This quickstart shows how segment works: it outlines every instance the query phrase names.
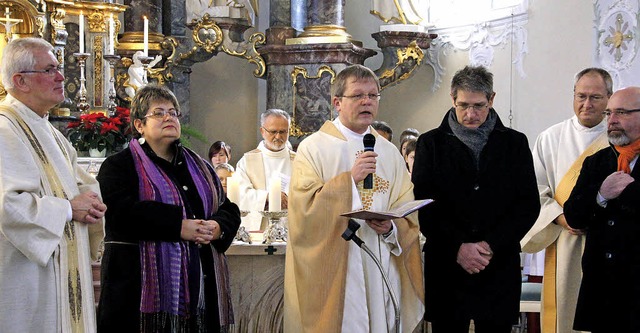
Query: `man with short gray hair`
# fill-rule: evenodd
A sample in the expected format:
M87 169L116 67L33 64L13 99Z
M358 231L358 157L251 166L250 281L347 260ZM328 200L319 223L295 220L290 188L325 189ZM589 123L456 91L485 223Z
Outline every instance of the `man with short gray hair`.
M9 95L0 103L0 228L0 332L96 332L96 324L91 261L96 259L103 236L103 219L106 208L99 196L99 187L96 180L78 166L76 151L63 135L49 123L47 116L50 109L64 100L64 78L51 44L40 38L20 38L12 41L4 48L1 68L3 84Z

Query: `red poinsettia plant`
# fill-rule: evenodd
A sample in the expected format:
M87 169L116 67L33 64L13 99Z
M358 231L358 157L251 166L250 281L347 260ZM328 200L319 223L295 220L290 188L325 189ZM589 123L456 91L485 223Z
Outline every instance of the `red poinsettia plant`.
M122 148L124 144L128 142L131 135L131 131L129 122L130 116L130 110L122 107L116 107L116 112L114 116L108 117L101 113L93 113L79 116L81 120L69 123L68 127L68 136L70 141L78 151L88 151L89 149L106 150L111 152L116 151Z

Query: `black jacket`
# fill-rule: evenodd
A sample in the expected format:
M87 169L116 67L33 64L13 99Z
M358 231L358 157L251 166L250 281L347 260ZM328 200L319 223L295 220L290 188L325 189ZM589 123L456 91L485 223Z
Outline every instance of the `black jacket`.
M138 178L130 149L128 148L121 152L111 156L104 161L97 176L104 202L107 206L105 229L105 249L101 265L101 292L97 314L98 332L139 332L140 326L141 268L138 242L142 240L150 240L176 242L180 240L182 217L182 207L151 201L140 201L138 193ZM189 218L217 220L224 234L224 238L210 242L218 252L225 252L231 244L240 224L240 215L238 207L227 199L213 216L205 216L201 201L182 154L178 154L172 163L156 156L146 144L142 146L146 154L167 173L180 188L186 211ZM204 275L206 318L207 332L219 332L219 324L216 283L212 252L209 246L197 247L196 243L190 243L191 250L198 251ZM189 271L200 269L195 261ZM212 169L211 173L216 177Z
M540 205L531 152L525 135L504 126L499 117L480 155L479 171L477 170L472 151L454 135L448 123L448 112L440 126L422 135L418 139L412 176L416 199L433 198L434 202L419 211L420 228L427 240L424 247L425 263L425 320L479 319L516 322L518 318L521 281L519 241L534 223L539 213ZM490 263L484 271L471 275L465 272L455 260L461 243L487 241L494 253Z
M596 198L601 185L606 177L617 170L617 153L613 147L608 147L585 159L577 182L564 207L565 216L569 225L574 228L586 229L586 241L582 261L583 276L577 305L574 328L579 330L609 332L640 332L640 253L640 164L636 163L631 175L635 180L624 189L618 198L609 200L605 208L598 205Z

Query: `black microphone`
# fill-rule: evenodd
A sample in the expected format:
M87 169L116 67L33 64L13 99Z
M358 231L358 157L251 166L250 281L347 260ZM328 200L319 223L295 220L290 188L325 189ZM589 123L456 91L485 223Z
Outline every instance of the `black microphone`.
M362 247L363 241L356 235L356 231L360 228L360 224L353 220L354 219L349 219L347 228L343 233L341 237L347 241L353 240L358 246L358 247Z
M393 305L395 317L395 333L400 333L400 310L397 298L391 286L388 276L382 266L381 262L360 238L356 235L356 231L360 228L360 224L353 219L349 219L347 229L342 233L342 238L347 241L353 240L370 258L374 262L378 268L389 293ZM365 142L367 139L365 135ZM375 138L373 140L375 143Z
M376 141L374 135L373 135L369 133L365 135L363 139L364 149L365 152L370 151L374 151L375 141ZM373 187L373 174L368 174L364 180L363 188L366 189L372 189Z

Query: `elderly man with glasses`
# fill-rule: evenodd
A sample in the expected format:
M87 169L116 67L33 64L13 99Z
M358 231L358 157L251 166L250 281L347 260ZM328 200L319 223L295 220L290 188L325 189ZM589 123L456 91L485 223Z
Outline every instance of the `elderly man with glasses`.
M418 139L412 175L416 200L430 198L435 201L419 211L420 228L427 240L424 246L425 318L432 322L433 333L467 333L472 319L477 333L508 333L518 320L521 282L520 259L520 240L534 223L540 208L531 152L525 135L503 125L494 109L493 75L482 67L465 67L454 75L451 85L452 108L448 111L439 127L421 135Z
M256 149L246 152L236 165L236 173L239 177L240 209L252 212L242 223L250 230L262 230L266 228L267 219L263 219L255 212L270 210L268 198L269 187L273 181L281 181L281 207L271 207L271 210L287 209L288 200L288 186L291 174L291 165L295 155L288 142L290 123L290 115L285 111L278 109L268 109L260 116L260 131L263 139ZM257 225L260 219L262 224Z
M637 286L640 273L640 243L637 238L640 233L640 183L635 180L640 178L638 159L640 152L640 93L640 87L630 87L616 91L610 98L605 111L609 146L586 158L584 162L575 186L564 206L566 220L571 228L587 230L582 265L583 271L573 328L595 333L614 332L640 332L640 319L637 314L640 309L640 290Z
M1 68L3 85L8 94L0 106L0 223L0 332L96 332L95 308L91 270L91 261L97 257L99 245L103 236L103 218L107 207L100 200L98 182L78 165L76 151L63 135L50 124L47 118L49 110L64 99L63 75L51 44L39 38L23 38L13 40L4 48Z

